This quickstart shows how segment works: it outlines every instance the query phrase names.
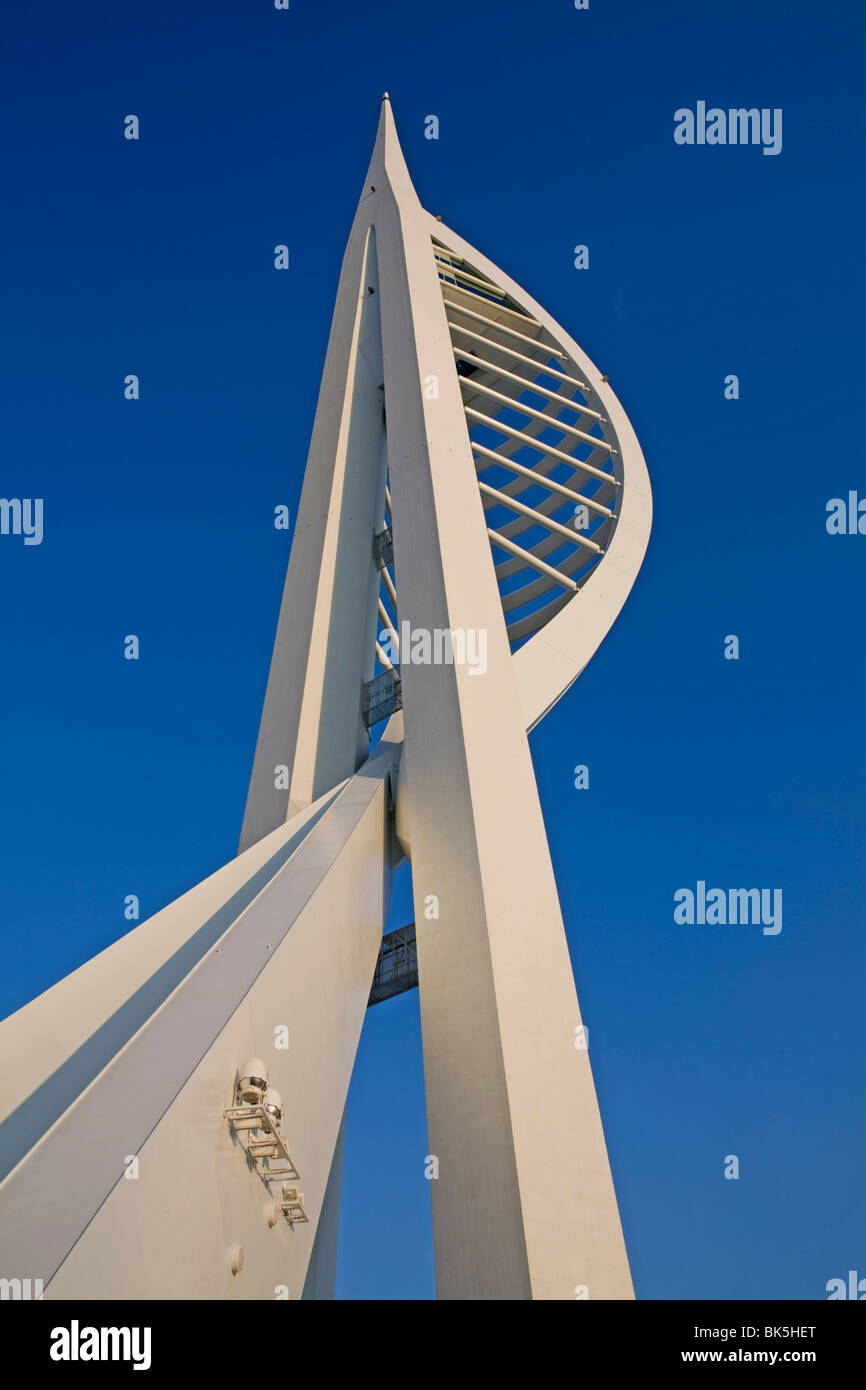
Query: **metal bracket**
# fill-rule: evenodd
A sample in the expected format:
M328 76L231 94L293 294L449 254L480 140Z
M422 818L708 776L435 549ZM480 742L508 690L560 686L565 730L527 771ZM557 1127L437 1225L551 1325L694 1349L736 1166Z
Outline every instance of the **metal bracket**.
M393 544L392 531L389 527L374 535L374 555L377 567L380 571L393 562Z
M300 1177L289 1152L285 1140L264 1105L238 1105L227 1108L224 1114L232 1132L240 1137L243 1145L263 1181L266 1185L273 1181L287 1178L299 1181ZM272 1158L282 1163L283 1167L274 1167L271 1163Z
M368 729L385 717L403 708L401 678L397 671L391 670L383 672L364 684L362 690L362 715Z
M282 1199L279 1206L288 1224L293 1228L296 1223L308 1223L309 1219L306 1214L303 1207L303 1196L296 1187L283 1186Z
M367 1008L418 986L418 968L415 926L414 921L385 935L381 943Z

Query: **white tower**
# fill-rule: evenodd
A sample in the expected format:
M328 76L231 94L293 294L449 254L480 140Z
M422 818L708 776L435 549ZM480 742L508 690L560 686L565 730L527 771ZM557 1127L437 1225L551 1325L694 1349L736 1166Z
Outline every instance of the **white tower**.
M417 948L430 1152L439 1166L432 1190L438 1297L450 1299L631 1299L632 1286L526 735L578 676L620 611L643 559L651 524L651 492L640 447L614 392L575 342L522 289L419 204L404 163L386 96L370 166L345 255L261 722L239 853L230 863L0 1025L0 1276L42 1278L47 1298L333 1298L344 1102L367 1002L413 981ZM416 928L382 940L393 869L405 854L412 862ZM371 754L369 730L389 720Z

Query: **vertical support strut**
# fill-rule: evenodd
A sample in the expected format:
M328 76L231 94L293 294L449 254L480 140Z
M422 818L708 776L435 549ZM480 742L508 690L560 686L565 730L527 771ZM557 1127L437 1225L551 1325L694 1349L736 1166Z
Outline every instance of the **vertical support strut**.
M595 1299L634 1297L588 1055L574 1046L580 1015L486 527L430 235L430 221L414 194L385 101L377 146L382 164L373 183L388 190L392 201L377 216L395 565L399 580L401 619L414 629L475 631L486 634L487 666L483 673L458 664L402 665L408 810L415 906L429 1146L439 1165L432 1192L438 1297L448 1299L571 1299L580 1285ZM439 392L422 389L433 376Z

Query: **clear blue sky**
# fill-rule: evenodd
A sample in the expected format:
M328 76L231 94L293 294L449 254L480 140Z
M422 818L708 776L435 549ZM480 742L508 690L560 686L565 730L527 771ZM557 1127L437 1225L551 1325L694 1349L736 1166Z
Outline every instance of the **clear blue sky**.
M2 496L45 498L43 545L0 535L2 1014L12 1011L124 932L123 895L137 893L147 916L235 854L289 545L271 523L276 503L296 508L341 259L386 87L421 200L538 298L608 374L634 423L648 462L657 510L648 557L625 611L578 683L533 736L532 746L637 1291L644 1298L823 1298L827 1279L866 1268L863 1195L864 537L826 534L826 500L866 486L863 446L863 9L853 3L592 0L584 13L565 0L412 6L404 0L209 4L49 3L5 15L2 69ZM417 998L411 994L369 1012L350 1098L339 1297L430 1298L434 1289ZM673 111L697 104L783 108L783 151L676 146ZM696 883L783 888L783 931L675 924L672 894ZM141 635L141 661L122 660L124 634ZM291 271L273 270L274 244L290 245ZM123 400L125 374L141 376L141 401ZM121 138L126 114L140 115L140 142ZM572 789L575 764L589 764L590 789ZM573 269L574 244L590 246L590 269ZM738 634L740 661L723 660L723 639ZM740 376L740 400L723 399L726 374ZM726 1154L739 1155L740 1180L722 1178ZM440 116L440 140L424 140L426 115Z

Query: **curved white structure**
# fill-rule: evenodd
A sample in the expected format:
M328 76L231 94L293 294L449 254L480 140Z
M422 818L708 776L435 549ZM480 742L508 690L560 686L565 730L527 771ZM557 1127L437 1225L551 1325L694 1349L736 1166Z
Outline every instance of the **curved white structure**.
M392 869L406 852L412 863L429 1137L418 1175L431 1178L438 1297L462 1299L614 1299L634 1296L527 741L528 731L575 680L619 612L644 558L652 512L642 451L611 388L578 346L519 286L422 208L412 187L385 99L373 156L344 259L237 858L0 1025L0 1244L3 1278L42 1278L46 1297L325 1298L333 1295L344 1103L387 914ZM371 754L369 731L379 716L392 716Z
M535 517L502 524L496 531L503 539L543 534L530 548L531 554L577 586L573 589L522 559L501 557L496 571L504 580L519 576L502 600L511 640L528 639L515 651L515 662L528 731L552 707L589 661L623 605L643 561L651 527L652 501L646 466L634 431L606 378L567 333L509 277L438 221L429 219L456 360L475 368L462 382L470 436L482 436L486 428L497 434L496 420L511 430L490 448L480 444L475 454L480 479L510 467L518 477L501 492L531 505ZM565 542L555 530L544 535L546 520L574 529L576 508L584 505L589 523L576 534L601 546L601 554ZM514 411L503 398L521 402L518 432L533 443L515 438ZM525 615L520 622L510 617L525 596ZM481 399L472 402L472 386L477 384ZM494 418L489 427L478 418L481 414ZM533 488L543 500L532 501Z

